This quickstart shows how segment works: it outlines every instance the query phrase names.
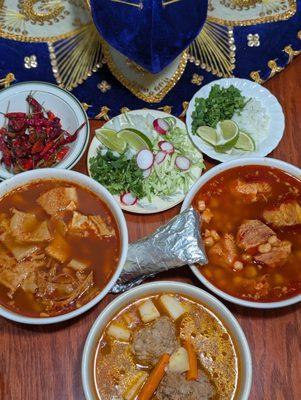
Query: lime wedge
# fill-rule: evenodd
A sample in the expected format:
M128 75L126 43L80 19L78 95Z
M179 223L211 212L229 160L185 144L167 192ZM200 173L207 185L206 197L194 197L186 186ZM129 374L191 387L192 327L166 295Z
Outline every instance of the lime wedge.
M152 148L152 144L150 140L146 135L139 131L135 129L131 128L127 128L122 130L117 133L117 137L124 140L129 146L138 151L142 150L143 149L150 149Z
M122 138L118 138L116 131L106 128L100 128L95 131L95 135L98 140L106 147L111 150L119 153L123 153L126 149L127 145L126 141Z
M198 136L208 143L214 146L217 144L218 140L218 136L216 130L211 127L207 126L199 126L196 132Z
M220 139L215 147L215 150L219 152L224 152L234 147L235 146L239 136L239 130L238 126L234 121L230 120L223 120L225 121L220 121L217 125L217 133L220 135Z
M235 145L235 148L240 149L246 151L255 151L256 147L255 143L252 137L248 134L240 130L238 139Z

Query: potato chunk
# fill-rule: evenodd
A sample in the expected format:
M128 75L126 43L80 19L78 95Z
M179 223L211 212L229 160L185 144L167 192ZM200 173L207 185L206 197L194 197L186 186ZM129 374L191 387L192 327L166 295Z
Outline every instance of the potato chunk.
M148 373L145 371L138 371L131 380L129 384L123 394L123 399L126 400L132 400L136 399L136 397L142 386L148 377Z
M175 296L170 295L166 294L167 295L163 295L160 297L160 301L162 305L165 309L166 311L173 320L177 320L179 317L185 313L185 309Z
M107 330L107 333L109 336L121 341L129 342L131 334L131 331L119 323L115 322L112 322Z
M144 301L138 308L141 318L144 323L147 323L152 321L160 317L160 313L159 312L152 301L149 299L145 301Z
M189 363L188 354L185 348L181 347L180 347L171 355L168 366L168 370L171 372L177 373L181 373L185 372L189 370Z

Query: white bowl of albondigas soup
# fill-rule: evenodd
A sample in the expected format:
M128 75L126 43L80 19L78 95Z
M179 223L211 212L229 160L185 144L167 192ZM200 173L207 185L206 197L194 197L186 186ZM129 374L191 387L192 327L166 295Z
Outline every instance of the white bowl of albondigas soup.
M252 364L249 348L242 329L234 317L222 303L206 292L194 286L177 282L161 281L142 285L129 291L118 297L104 309L93 325L86 341L82 362L82 379L86 400L243 400L248 400L252 379Z
M201 266L192 266L192 270L202 283L215 293L227 300L240 305L258 308L275 308L301 302L301 172L299 168L278 160L269 158L255 158L251 159L241 159L218 165L202 176L188 194L182 206L182 211L192 204L202 215L202 233L209 264Z
M115 283L121 271L126 258L128 242L127 228L124 217L118 204L106 189L90 178L77 172L60 169L41 169L20 174L0 184L0 315L18 322L36 324L45 324L63 321L74 317L84 312L100 301Z

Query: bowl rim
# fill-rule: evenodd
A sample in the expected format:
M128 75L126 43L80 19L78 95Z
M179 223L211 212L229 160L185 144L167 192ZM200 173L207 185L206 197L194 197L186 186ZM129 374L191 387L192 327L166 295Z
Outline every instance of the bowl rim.
M140 298L146 295L160 293L165 291L190 296L197 301L208 307L210 311L225 322L236 341L236 346L238 346L243 370L244 382L241 386L241 391L239 400L248 400L252 384L252 358L248 342L242 328L237 320L230 310L218 299L211 294L196 286L178 281L158 281L143 284L129 290L120 295L105 307L94 322L87 336L82 356L81 371L82 383L86 400L96 400L90 383L91 379L89 372L90 370L91 357L93 357L95 348L95 343L99 337L99 333L103 328L124 306L128 305L131 300Z
M277 159L266 157L256 157L252 158L241 158L222 163L215 166L201 176L191 189L186 196L181 208L181 212L188 208L196 194L202 186L212 178L216 176L220 173L226 170L241 166L250 165L262 165L280 169L300 179L301 177L301 169L289 163ZM209 281L204 276L193 263L190 267L192 271L199 281L204 284L207 288L220 297L232 303L242 306L258 309L272 309L286 307L301 302L301 293L284 300L271 302L254 302L238 298L227 293L218 288Z
M29 85L34 84L45 86L50 86L55 90L63 92L75 102L78 106L78 108L82 114L83 118L86 122L85 129L85 139L81 149L76 157L68 163L65 167L61 167L59 164L52 167L58 169L70 169L74 167L78 163L85 152L87 148L89 141L91 129L90 128L89 119L87 114L81 103L77 97L69 91L53 83L36 80L28 81L18 82L8 87L1 90L1 95L11 90L16 87L21 86L25 87ZM0 180L10 179L10 178L15 176L18 174L12 174L12 176L4 176L1 172L0 168Z
M119 229L120 241L120 255L118 264L114 273L100 293L81 307L77 309L58 316L50 317L31 317L23 315L8 309L4 305L0 305L0 316L19 323L38 325L44 325L62 322L76 317L87 311L103 299L114 285L121 273L126 259L128 248L128 232L125 218L120 207L116 201L106 188L91 178L79 172L63 169L45 168L25 172L18 174L11 178L0 183L0 197L13 190L25 184L41 180L60 179L68 182L75 182L81 186L86 187L101 198L106 204L114 216Z

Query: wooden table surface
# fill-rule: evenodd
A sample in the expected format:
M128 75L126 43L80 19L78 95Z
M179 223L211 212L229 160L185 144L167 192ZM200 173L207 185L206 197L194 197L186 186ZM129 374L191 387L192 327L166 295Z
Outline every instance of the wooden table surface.
M105 299L84 315L67 322L51 326L26 326L0 318L0 400L84 400L80 373L82 352L86 337L93 323L101 311L115 296L107 295ZM225 304L234 314L240 323L248 339L253 359L253 383L250 400L301 400L301 309L300 304L283 309L271 311L252 310L229 304ZM283 107L286 119L286 128L284 138L271 156L301 166L301 55L284 71L265 84L278 99ZM166 212L149 216L141 216L125 213L131 242L152 232L179 212L180 205ZM187 266L169 273L162 274L155 279L167 279L178 280L202 286L193 276ZM76 170L86 173L86 157L83 157ZM100 124L96 121L91 121L92 130ZM209 167L213 161L206 160Z

